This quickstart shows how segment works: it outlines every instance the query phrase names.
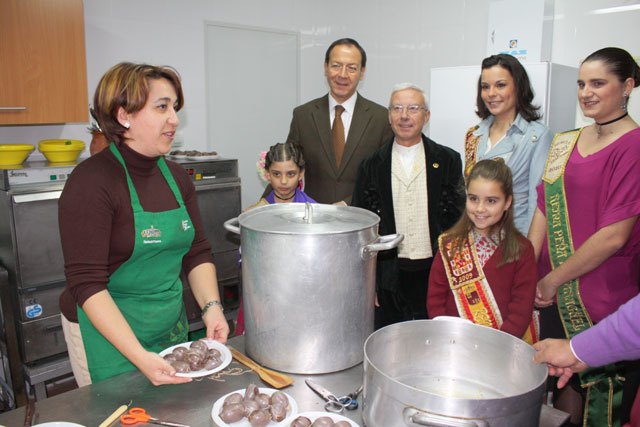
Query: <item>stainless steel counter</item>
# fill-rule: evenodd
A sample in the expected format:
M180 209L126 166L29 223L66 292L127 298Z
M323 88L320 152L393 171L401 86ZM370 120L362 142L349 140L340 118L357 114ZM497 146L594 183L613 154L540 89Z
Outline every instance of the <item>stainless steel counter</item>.
M88 427L98 425L112 413L118 406L132 402L132 406L144 407L152 417L185 424L195 427L208 427L215 426L211 417L211 410L214 403L218 398L234 390L243 389L252 382L260 387L268 387L251 371L234 361L225 370L218 374L194 381L188 384L154 387L140 372L128 373L85 387L37 402L36 407L39 423L58 421L74 422ZM351 392L362 383L363 368L360 364L347 370L335 373L309 376L292 375L295 381L294 385L283 390L295 399L300 411L323 411L324 401L304 384L304 379L311 377L335 393L341 395ZM566 419L567 414L545 406L542 411L540 427L558 427ZM23 407L0 415L0 424L8 427L21 426L24 420L25 407ZM361 405L357 410L349 411L343 414L362 426ZM241 351L245 350L243 337L237 337L230 340L229 344Z

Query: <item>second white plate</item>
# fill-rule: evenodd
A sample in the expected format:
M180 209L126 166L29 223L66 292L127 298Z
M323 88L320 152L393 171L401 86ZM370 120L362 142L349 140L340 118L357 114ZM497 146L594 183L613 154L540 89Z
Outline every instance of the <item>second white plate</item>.
M297 417L304 416L308 418L313 422L317 419L321 417L328 417L332 419L334 423L340 421L345 421L349 422L352 427L360 427L357 423L342 415L334 413L318 411L309 411L307 412L303 412L290 416L277 425L279 427L290 427L290 425Z
M220 419L219 414L225 399L230 395L234 393L238 393L244 396L246 389L240 389L220 397L214 404L211 413L212 418L216 425L223 427L250 427L250 423L246 417L239 421L234 423L228 424ZM298 409L296 401L288 394L283 392L287 397L289 401L289 408L287 411L287 417L291 417L297 414ZM259 388L259 392L267 394L270 396L278 390L270 388ZM266 426L271 427L279 426L282 424L272 421Z

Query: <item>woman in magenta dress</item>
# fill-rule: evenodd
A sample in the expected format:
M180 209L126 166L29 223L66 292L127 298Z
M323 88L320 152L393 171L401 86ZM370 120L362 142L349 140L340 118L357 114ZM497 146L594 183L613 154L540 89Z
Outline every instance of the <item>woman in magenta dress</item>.
M637 123L626 113L630 92L640 84L640 68L627 52L618 48L604 48L589 55L581 65L578 82L578 97L583 114L596 122L581 129L556 135L552 144L542 183L538 188L538 205L529 234L538 258L540 279L537 286L536 306L542 307L542 337L569 338L601 320L637 294L640 277L639 253L640 249L640 184L640 130ZM571 423L581 424L582 415L574 408L582 408L587 383L594 383L583 377L568 392L557 394L556 407L572 413ZM625 388L622 407L612 407L614 419L625 422L628 417L627 404L635 397L634 378L637 373L637 365L627 364L614 377L626 377L626 382L618 390ZM601 425L594 419L599 410L606 414L607 408L589 407L588 425Z

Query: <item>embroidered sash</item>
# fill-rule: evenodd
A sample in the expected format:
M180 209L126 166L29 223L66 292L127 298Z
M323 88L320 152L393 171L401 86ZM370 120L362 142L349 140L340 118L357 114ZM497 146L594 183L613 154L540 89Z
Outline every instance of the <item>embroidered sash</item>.
M555 269L569 258L574 252L563 177L567 163L582 130L575 130L556 134L552 142L547 160L543 177L547 226L547 240L551 265ZM615 369L613 365L598 369L591 369L580 374L581 386L588 389L584 413L585 426L620 426L619 411L622 395L622 384L624 380ZM566 336L570 338L592 326L592 322L582 301L579 289L579 279L576 278L560 286L557 293L557 305Z
M474 244L473 233L469 233L468 237L464 242L461 250L456 250L452 241L444 242L444 235L440 236L438 242L440 252L443 258L446 274L453 294L460 317L470 320L475 323L498 329L502 326L503 320L497 303L481 266ZM538 316L534 316L523 338L527 343L531 344L538 341L539 331L539 322L535 322Z
M466 179L475 165L477 158L477 148L479 143L480 137L478 136L474 136L474 132L480 127L477 125L468 129L466 134L464 147L465 153L465 162L464 175Z

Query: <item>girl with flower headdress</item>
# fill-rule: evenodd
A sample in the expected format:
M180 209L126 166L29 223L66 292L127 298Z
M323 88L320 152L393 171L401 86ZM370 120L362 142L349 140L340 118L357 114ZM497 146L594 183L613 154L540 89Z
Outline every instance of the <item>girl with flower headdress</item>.
M266 196L261 198L256 204L252 205L249 209L261 206L278 203L318 203L302 191L305 165L301 147L293 142L285 143L278 143L270 147L269 152L263 152L260 159L256 165L261 178L270 184L271 190ZM244 331L243 305L241 303L235 330L235 335L242 335Z
M305 163L302 152L302 148L297 144L290 142L278 143L270 147L269 151L264 154L258 162L257 165L262 178L269 182L272 189L266 196L262 198L254 205L249 209L259 206L277 203L303 203L307 202L314 203L318 203L304 193L301 188L304 176L304 169Z

